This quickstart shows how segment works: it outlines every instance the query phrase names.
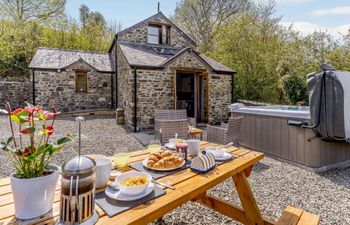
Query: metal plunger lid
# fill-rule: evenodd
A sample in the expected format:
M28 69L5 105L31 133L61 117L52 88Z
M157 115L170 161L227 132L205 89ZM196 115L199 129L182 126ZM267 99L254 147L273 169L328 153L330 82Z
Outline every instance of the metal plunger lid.
M83 117L77 117L75 121L79 123L79 147L78 156L77 156L63 164L62 167L62 171L63 175L72 175L85 174L87 175L94 172L95 170L96 162L91 159L87 157L83 156L81 156L81 122L85 121Z

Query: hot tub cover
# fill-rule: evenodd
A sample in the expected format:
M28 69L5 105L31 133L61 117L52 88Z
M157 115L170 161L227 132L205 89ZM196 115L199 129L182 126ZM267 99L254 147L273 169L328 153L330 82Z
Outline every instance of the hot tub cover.
M320 137L324 140L331 141L345 140L350 143L350 76L350 72L336 71L335 68L329 65L321 65L321 67L324 71L317 74L309 74L307 83L309 94L310 116L313 129L316 135Z

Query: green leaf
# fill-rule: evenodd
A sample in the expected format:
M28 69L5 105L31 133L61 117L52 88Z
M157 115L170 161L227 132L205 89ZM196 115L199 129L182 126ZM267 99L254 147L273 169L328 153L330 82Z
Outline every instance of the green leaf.
M16 115L11 115L10 117L12 121L18 124L23 124L27 123L27 121L20 117Z
M71 136L65 136L67 137L63 137L57 140L57 144L60 145L61 145L74 141L74 138Z
M7 144L4 142L0 142L0 149L4 150L5 152L6 150L5 151Z
M29 112L25 110L22 110L19 114L15 115L19 117L25 116L29 116Z
M9 137L6 143L6 145L8 145L13 141L13 137Z
M48 153L51 155L56 152L60 151L64 146L65 145L52 145L52 148L50 152Z
M33 127L28 127L30 128L26 128L20 131L20 133L25 134L33 134L35 132L35 128Z

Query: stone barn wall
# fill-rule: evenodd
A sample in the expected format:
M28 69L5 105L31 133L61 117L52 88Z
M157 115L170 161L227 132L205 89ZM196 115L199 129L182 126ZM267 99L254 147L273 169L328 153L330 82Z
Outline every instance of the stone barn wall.
M12 108L16 108L25 106L25 102L28 101L26 102L32 103L32 83L30 82L18 82L0 81L0 108L4 108L5 104L8 102L11 104Z
M90 110L107 109L111 108L111 74L98 72L85 63L77 63L60 72L53 70L49 71L41 70L42 71L35 70L35 83L36 103L41 105L45 108L50 108L54 107L63 112L69 112ZM88 93L76 92L75 87L75 73L74 69L84 69L88 70L87 77L88 75Z
M143 128L141 129L154 127L154 113L156 109L174 109L173 80L174 75L173 71L153 70L137 70L137 100L138 122L138 127Z
M227 121L230 115L230 111L228 107L231 103L231 97L232 85L231 81L232 79L232 75L210 73L208 81L208 88L209 94L208 92L209 106L209 112L208 123L213 124L220 122Z

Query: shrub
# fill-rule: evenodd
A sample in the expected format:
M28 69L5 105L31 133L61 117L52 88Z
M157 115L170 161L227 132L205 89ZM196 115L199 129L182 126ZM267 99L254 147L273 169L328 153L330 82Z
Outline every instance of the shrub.
M281 78L281 87L285 97L288 102L292 104L295 104L300 101L308 102L308 94L306 86L306 81L304 80L300 77L296 75L286 75Z

